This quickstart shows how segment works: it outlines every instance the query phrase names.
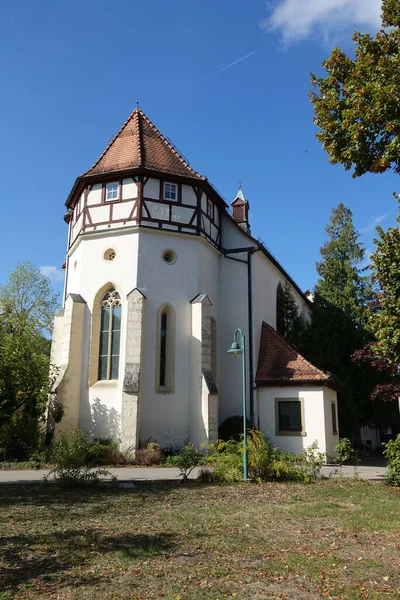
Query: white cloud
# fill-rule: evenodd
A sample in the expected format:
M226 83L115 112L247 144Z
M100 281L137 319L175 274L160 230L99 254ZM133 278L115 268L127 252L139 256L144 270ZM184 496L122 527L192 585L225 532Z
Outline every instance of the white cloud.
M60 281L64 281L64 271L60 269L55 266L40 266L39 269L42 275L51 278L49 279L56 282Z
M284 43L288 44L311 37L321 37L327 39L342 33L344 29L349 30L357 29L361 31L374 33L381 27L381 0L276 0L273 4L267 2L269 16L261 22L261 27L266 30L278 32L282 37Z
M385 213L385 214L375 217L365 228L361 229L360 228L360 233L364 233L368 232L372 230L388 217L390 213Z

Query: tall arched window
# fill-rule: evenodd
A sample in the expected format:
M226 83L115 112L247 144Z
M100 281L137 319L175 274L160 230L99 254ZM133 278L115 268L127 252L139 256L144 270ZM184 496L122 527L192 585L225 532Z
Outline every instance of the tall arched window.
M166 353L167 331L167 321L168 319L166 311L161 314L160 344L160 375L159 386L165 386L166 382Z
M120 296L114 288L110 288L105 294L100 304L101 308L100 340L99 355L99 367L98 380L118 380L120 349L121 321L121 301Z
M168 303L159 308L157 321L156 368L156 392L161 393L174 393L175 369L175 336L176 326L174 309Z

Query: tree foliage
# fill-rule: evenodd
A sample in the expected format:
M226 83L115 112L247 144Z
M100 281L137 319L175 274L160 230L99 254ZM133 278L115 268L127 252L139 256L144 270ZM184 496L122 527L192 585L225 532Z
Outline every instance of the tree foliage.
M32 264L24 263L17 266L10 276L9 282L0 289L0 447L4 455L20 458L25 457L37 445L39 437L38 425L44 417L53 378L50 367L49 348L49 341L43 334L43 330L48 329L56 304L56 298L51 289L50 283Z
M377 285L377 291L374 297L369 316L369 324L376 338L374 349L378 356L387 360L389 364L397 367L400 363L400 231L399 227L393 227L384 232L382 228L377 228L379 238L374 240L376 248L371 258L375 281ZM396 221L400 223L400 211Z
M304 318L300 312L292 292L290 284L286 281L279 283L277 289L276 303L277 325L277 331L288 340L290 344L297 348L301 342L302 335L306 326Z
M320 250L322 259L316 266L319 279L315 288L316 293L333 306L340 309L357 322L362 323L365 313L366 302L371 294L371 285L370 276L364 274L365 269L360 266L365 256L365 249L359 241L359 233L354 229L352 211L341 202L337 207L333 210L326 231L328 235L328 240Z
M385 232L379 226L377 229L379 238L374 240L376 248L375 253L371 256L375 293L368 309L368 323L374 337L372 342L354 354L353 360L358 363L370 364L373 368L387 376L387 381L379 383L372 392L372 399L386 402L395 401L400 397L400 278L399 274L400 258L400 231L398 227L390 228ZM396 221L400 222L400 211Z
M315 295L311 323L303 339L302 352L312 362L322 369L331 372L339 380L339 418L341 435L355 439L361 423L381 421L382 415L377 404L373 404L370 400L371 393L378 383L387 382L387 375L378 372L366 363L354 363L351 356L373 339L366 328L366 309L371 296L371 284L370 277L365 275L362 267L365 251L359 240L359 234L354 228L351 210L341 203L333 210L327 229L328 239L320 251L322 260L316 264L319 278L315 287Z
M310 97L314 107L314 122L319 128L317 135L332 163L341 163L347 171L353 168L353 177L358 177L368 172L378 173L393 169L396 173L400 171L400 0L383 0L382 9L382 26L389 29L382 29L373 37L368 34L354 33L355 55L353 59L338 47L333 50L329 58L322 63L326 74L323 78L311 73L311 81L317 92L311 92Z

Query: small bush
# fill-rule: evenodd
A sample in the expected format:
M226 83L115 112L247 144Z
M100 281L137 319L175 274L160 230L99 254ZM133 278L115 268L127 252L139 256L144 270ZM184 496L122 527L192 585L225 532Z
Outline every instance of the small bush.
M126 461L123 455L120 451L117 442L109 438L99 438L89 447L89 460L92 464L99 465L118 465L125 464Z
M21 409L16 411L8 423L0 428L0 455L3 461L10 461L14 460L21 461L25 461L29 460L31 455L36 452L40 444L41 438L40 428L37 419L33 418L26 414Z
M90 436L87 431L80 429L76 429L66 433L61 433L53 443L52 452L52 460L55 466L44 479L48 480L52 475L57 482L66 485L78 485L98 482L100 475L112 475L105 468L95 467L95 460L92 454L93 444Z
M310 481L310 475L294 464L295 456L281 453L278 448L271 446L268 440L260 431L252 429L248 433L247 445L248 457L248 475L250 479L261 481ZM218 441L217 444L209 447L209 453L208 462L210 469L201 473L201 479L208 482L223 483L233 483L243 480L243 441L237 442L233 440L227 441Z
M388 468L387 473L385 477L387 483L394 486L400 486L400 433L395 440L391 440L384 445L383 455L387 458L388 462Z
M333 461L340 465L340 470L342 470L343 462L353 462L355 470L360 461L357 450L353 448L353 447L349 438L343 438L338 442L334 446L336 452L336 456Z
M195 448L193 444L189 442L180 452L175 458L175 466L178 467L183 481L187 480L191 472L197 467L205 462L205 457Z
M160 465L163 461L163 453L161 449L159 444L154 442L149 441L147 442L141 442L137 451L136 456L135 463L140 466L147 466Z
M211 469L203 470L199 476L202 481L213 483L233 483L243 480L243 449L241 444L232 440L227 441L219 440L216 445L209 445L209 455L205 464L211 465Z
M322 466L325 462L325 453L319 452L317 439L311 445L303 450L302 459L302 463L304 472L313 480L317 479L319 477Z

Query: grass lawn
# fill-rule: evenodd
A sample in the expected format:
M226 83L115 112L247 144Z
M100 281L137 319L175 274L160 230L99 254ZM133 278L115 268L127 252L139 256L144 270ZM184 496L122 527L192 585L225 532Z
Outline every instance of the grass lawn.
M0 486L0 599L102 600L163 598L173 600L200 599L289 599L294 600L327 598L349 600L355 599L400 598L400 489L387 488L381 483L342 481L328 481L310 485L290 484L247 484L225 487L172 484L142 484L130 489L123 488L64 491L52 486Z

